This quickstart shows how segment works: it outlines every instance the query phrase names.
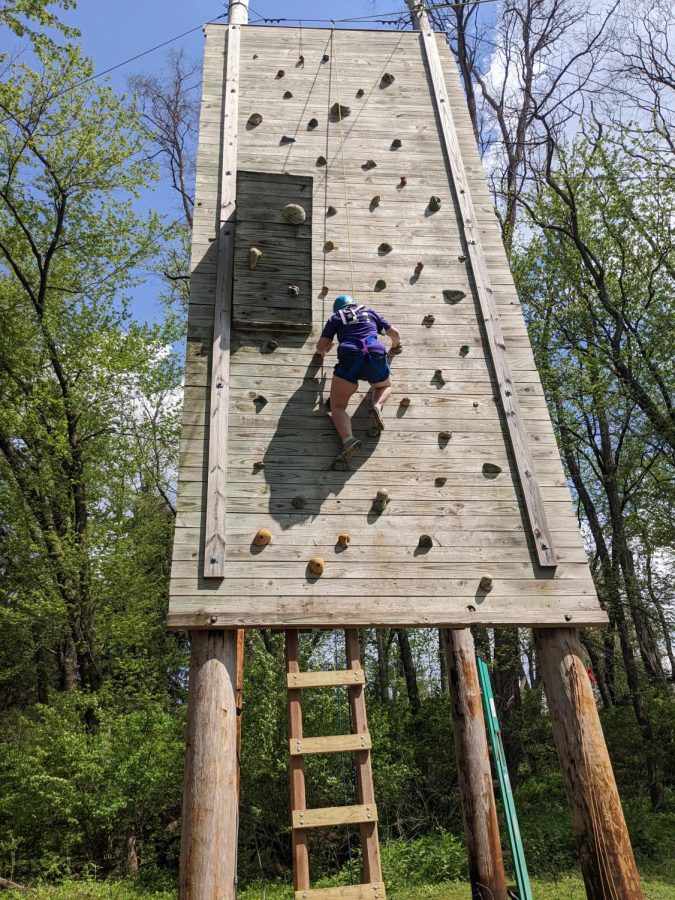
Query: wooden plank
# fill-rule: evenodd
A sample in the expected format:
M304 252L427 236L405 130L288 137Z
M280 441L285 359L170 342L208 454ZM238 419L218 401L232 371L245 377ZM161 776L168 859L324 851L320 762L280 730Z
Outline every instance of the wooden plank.
M287 676L287 685L289 689L295 688L300 689L334 687L365 683L365 677L362 670L334 670L332 671L321 671L289 672Z
M377 823L377 808L375 804L361 805L294 810L292 814L292 830L303 830L314 828L356 824L366 822Z
M433 88L434 99L455 192L462 215L467 251L471 264L493 364L500 389L500 395L516 460L516 465L523 490L528 517L541 566L555 567L557 562L545 510L534 472L535 468L529 452L527 438L523 424L515 386L512 378L498 314L494 302L490 277L476 226L476 218L459 147L435 36L424 11L416 11L422 43Z
M360 832L362 851L362 878L365 883L381 882L382 877L378 832L376 823L368 821L361 824ZM355 756L355 764L357 779L357 796L360 804L374 804L375 800L371 756L370 752L357 752ZM355 736L368 734L368 730L364 684L348 688L352 727ZM352 628L345 631L347 667L355 671L361 671L360 647L357 630Z
M383 882L375 883L316 889L295 892L295 900L384 900L386 896L385 886Z
M369 734L348 734L346 735L334 735L311 738L297 738L289 740L289 752L291 756L321 754L328 754L369 750L373 747Z
M294 886L296 891L308 890L310 884L308 846L307 832L294 829L291 834ZM289 760L290 794L290 804L292 813L306 808L306 794L303 756L291 756ZM301 691L293 689L288 691L288 728L289 740L302 740L303 736L301 697ZM288 629L285 634L285 653L287 678L299 673L298 631Z
M222 141L219 152L222 156L219 200L217 266L213 332L211 352L211 385L209 426L210 430L205 535L204 577L222 578L225 573L225 542L224 531L227 483L227 435L229 415L229 379L232 299L232 274L236 209L236 182L238 138L237 127L239 96L239 70L241 25L233 22L227 27L225 67L222 89L223 116L222 125Z

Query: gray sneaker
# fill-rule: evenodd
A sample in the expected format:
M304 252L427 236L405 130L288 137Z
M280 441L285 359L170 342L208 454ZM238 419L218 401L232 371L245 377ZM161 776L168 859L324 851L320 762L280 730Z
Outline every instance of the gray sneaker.
M362 442L353 436L344 443L341 451L337 457L337 461L342 462L348 462L354 454L360 450L362 446Z
M376 406L374 405L369 409L368 414L374 426L381 432L383 431L385 427L381 412L381 410Z

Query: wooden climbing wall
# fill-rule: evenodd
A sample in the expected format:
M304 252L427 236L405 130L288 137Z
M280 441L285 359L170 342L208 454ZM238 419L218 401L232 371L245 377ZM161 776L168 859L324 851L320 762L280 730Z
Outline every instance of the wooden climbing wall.
M296 202L284 193L282 174L312 177L311 333L233 329L229 381L224 578L204 578L211 344L213 335L226 26L210 25L206 36L177 518L168 623L172 627L388 625L593 625L607 621L596 597L541 386L483 174L455 66L442 35L437 36L447 89L529 448L558 565L540 568L495 378L441 138L419 33L251 27L241 28L237 169L270 175L264 204ZM406 352L393 359L394 391L385 412L386 430L380 437L369 437L365 385L352 401L354 429L365 445L345 473L331 468L339 446L325 404L329 392L334 350L320 366L311 356L336 294L348 291L400 328ZM372 501L382 487L392 496L383 514L375 514ZM273 534L270 545L257 549L251 542L261 526ZM306 564L317 555L326 561L322 577L311 576ZM342 124L328 112L337 101L351 109ZM248 238L256 210L240 208ZM234 306L247 273L240 266L234 284ZM340 533L351 535L347 550L336 545ZM489 593L478 586L485 574L493 579ZM421 535L431 537L431 549L417 547ZM249 248L237 246L234 253L244 260ZM430 208L430 197L440 198L439 210Z

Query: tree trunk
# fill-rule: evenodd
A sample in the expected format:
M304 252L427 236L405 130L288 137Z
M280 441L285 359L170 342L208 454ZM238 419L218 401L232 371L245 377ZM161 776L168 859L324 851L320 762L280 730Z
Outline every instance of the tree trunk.
M377 653L377 678L376 685L378 698L382 703L386 703L389 699L389 646L387 638L387 630L379 628L375 630Z
M518 719L521 705L520 682L521 664L518 628L501 628L494 631L493 683L497 712L501 727L505 754L509 770L516 775L522 758L522 750L518 736Z
M439 643L440 682L442 696L449 696L450 692L449 673L448 674L447 660L445 650L446 639L444 638L443 631L445 629L439 629L438 633Z
M408 698L411 710L414 716L419 715L420 707L419 694L416 673L411 649L408 636L406 629L396 629L400 652L400 659L405 679Z

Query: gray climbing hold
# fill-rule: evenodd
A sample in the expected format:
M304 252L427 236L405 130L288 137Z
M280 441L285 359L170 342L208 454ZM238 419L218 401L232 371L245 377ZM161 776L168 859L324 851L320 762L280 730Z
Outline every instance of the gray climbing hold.
M446 384L446 380L441 369L437 369L434 373L433 380L442 385Z
M306 499L301 495L297 495L291 501L294 508L301 509L306 506Z
M365 93L364 89L360 88L359 88L356 93L356 97L359 98L363 97Z
M307 126L308 130L312 130L318 127L318 120L315 118L311 118L313 119L310 119Z
M343 119L347 117L351 114L351 108L345 105L340 104L336 102L330 109L330 114L334 119L338 120Z
M374 511L382 513L390 501L390 495L388 489L382 489L377 491L377 494L373 506Z
M381 81L381 86L385 87L391 85L395 80L395 76L392 74L387 72L382 76Z
M292 92L288 91L285 91L283 95L283 99L291 99L293 96Z
M491 463L484 463L482 467L482 474L486 477L494 478L502 472L502 469L499 465Z
M383 291L386 287L386 283L387 282L382 279L378 279L375 284L374 289L376 291Z
M275 79L280 79L284 77L285 76L285 72L283 69L279 69L275 77L277 78Z
M392 245L386 242L382 242L378 247L378 252L385 254L389 253L393 250Z
M283 217L291 224L296 225L303 224L306 220L306 212L303 207L297 204L290 203L283 207L282 212Z
M268 402L267 398L262 395L258 395L252 400L257 408L260 409L267 405Z
M280 140L280 144L283 145L291 144L296 142L296 139L293 137L285 135L283 135Z
M440 476L435 479L435 484L437 487L441 487L445 485L447 481L447 477L443 476Z
M263 119L262 115L258 113L253 113L249 118L247 124L249 126L252 128L257 126L262 123Z
M376 208L380 205L381 199L380 195L376 195L371 199L370 204L370 208L371 210Z
M465 292L458 290L447 289L443 291L443 296L445 301L451 303L461 302L466 296Z
M468 355L470 350L469 345L462 345L459 350L459 355L464 356Z
M430 211L434 212L438 211L441 207L441 201L440 197L434 195L430 197L429 204L428 204Z
M487 593L491 591L493 587L493 577L489 574L484 574L481 578L479 584L479 589Z
M325 253L330 252L335 249L335 245L334 242L329 240L324 243L323 249Z
M422 324L426 326L430 326L434 324L435 320L434 316L430 314L424 316Z
M288 286L288 294L294 297L298 297L300 292L300 289L298 285L290 284Z
M422 534L424 535L420 535L418 542L418 547L421 549L429 549L433 547L433 541L430 535Z
M278 347L278 342L273 340L266 342L266 349L270 352L271 352L275 351Z
M336 215L337 213L337 209L333 206L328 206L326 212L326 216L330 217Z
M402 145L402 141L398 138L393 140L390 146L390 150L394 151L399 149Z
M324 54L322 57L322 63L326 63L328 62L330 58L328 54Z
M365 162L361 167L364 171L368 171L376 167L378 165L371 159Z
M319 156L316 161L316 166L318 167L322 167L327 165L327 161L325 157L323 156Z

